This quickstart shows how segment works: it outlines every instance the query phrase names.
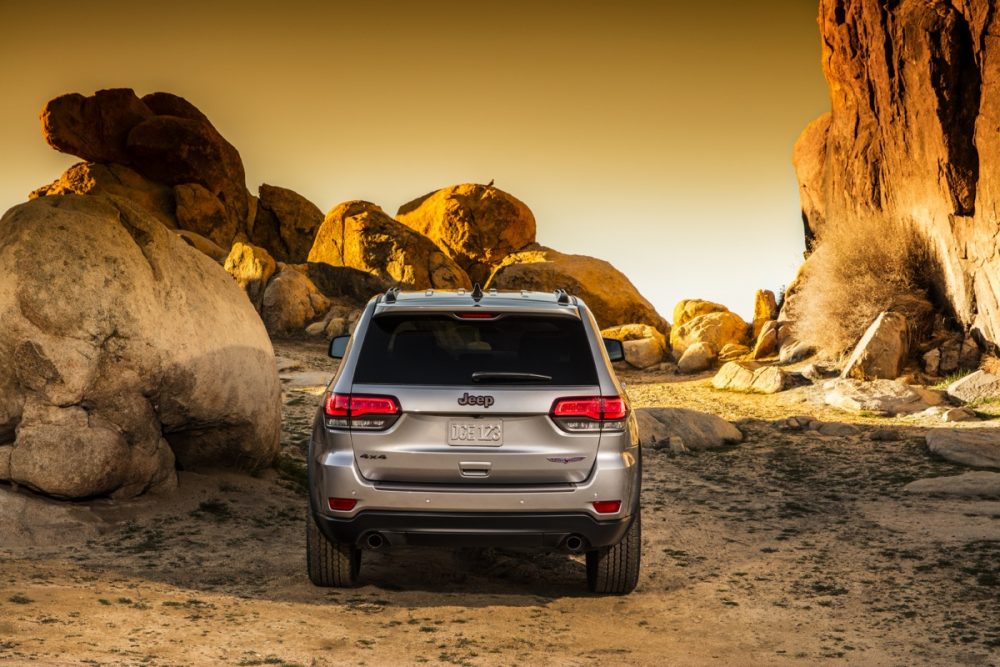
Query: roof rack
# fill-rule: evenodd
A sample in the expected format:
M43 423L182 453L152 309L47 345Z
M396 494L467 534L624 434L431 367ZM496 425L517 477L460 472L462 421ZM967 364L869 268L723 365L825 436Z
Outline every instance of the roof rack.
M385 294L385 303L391 304L396 302L397 296L401 289L397 286L398 287L392 287L387 290Z
M556 297L557 303L561 305L570 305L570 300L569 295L566 290L561 288L558 288L554 290Z

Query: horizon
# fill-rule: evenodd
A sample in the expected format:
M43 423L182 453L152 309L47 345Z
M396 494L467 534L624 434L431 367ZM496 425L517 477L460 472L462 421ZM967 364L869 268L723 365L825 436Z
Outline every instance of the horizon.
M604 258L624 273L668 321L678 300L697 297L719 302L748 318L756 289L778 290L793 279L804 249L797 185L791 162L792 145L807 123L829 108L813 2L773 0L750 7L719 2L710 10L679 5L605 7L597 3L518 3L472 11L455 2L395 6L391 3L314 8L293 1L279 10L222 3L205 8L189 3L116 12L112 1L88 9L54 2L63 18L44 42L32 38L32 8L5 4L0 11L11 34L0 48L7 62L33 63L31 68L6 68L0 75L9 94L0 115L0 131L9 151L0 165L0 209L26 201L28 192L55 179L79 158L54 152L43 140L37 115L47 100L72 91L88 95L101 88L132 87L141 95L158 89L178 94L199 107L242 155L251 194L263 183L291 188L326 212L342 201L366 198L393 215L401 204L442 187L465 182L490 182L525 202L537 217L537 242L561 251ZM189 37L179 50L176 34Z

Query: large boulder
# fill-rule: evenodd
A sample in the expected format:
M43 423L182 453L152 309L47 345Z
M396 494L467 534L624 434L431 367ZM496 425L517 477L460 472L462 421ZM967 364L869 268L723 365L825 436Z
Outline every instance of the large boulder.
M716 311L696 316L684 322L679 326L675 325L670 332L670 341L673 353L676 358L680 358L688 347L697 343L709 343L715 350L720 350L727 344L746 344L749 328L745 321L734 313L727 311Z
M677 362L678 371L684 374L691 374L707 370L715 363L718 354L715 347L711 343L703 342L698 342L688 346L680 356Z
M929 450L947 460L959 464L976 467L1000 469L1000 428L992 427L972 428L932 429L926 436L926 443Z
M964 402L971 402L1000 399L1000 377L984 370L979 370L962 377L950 384L947 389L949 396Z
M224 268L233 278L240 287L245 290L250 300L259 312L262 308L264 293L269 281L276 271L277 265L275 261L266 250L248 243L236 242L224 262Z
M763 324L759 330L753 349L750 355L752 359L757 360L769 357L775 355L779 350L779 328L776 320L769 320Z
M759 336L762 329L767 322L776 320L779 314L776 299L774 293L769 290L758 290L755 294L754 309L752 324L752 335L755 339Z
M309 263L319 262L355 268L403 287L414 289L444 289L471 288L472 284L465 272L426 237L390 217L377 205L363 201L350 201L338 205L329 212L320 226L308 258Z
M536 223L533 214L526 205L511 195L490 185L462 184L441 189L402 205L396 215L396 219L429 238L442 249L466 271L472 281L485 284L494 269L506 256L535 242Z
M890 416L922 412L929 407L940 404L943 400L940 395L894 380L883 379L866 382L855 379L837 379L824 384L824 400L827 405L849 412L856 413L868 412L873 414Z
M629 323L646 324L665 334L670 330L670 326L638 291L626 276L605 261L587 256L565 254L540 245L534 245L530 248L507 256L489 280L487 287L500 289L552 291L561 288L582 298L593 313L599 325L603 328Z
M723 365L714 377L712 383L715 388L736 391L771 394L783 391L792 385L791 376L775 366L766 366L751 362L732 361Z
M673 311L673 326L678 327L695 318L701 315L716 312L727 312L728 308L724 305L701 299L685 299L676 304Z
M963 497L1000 498L1000 473L985 471L972 471L954 476L945 476L915 480L902 488L905 492L914 494L937 495Z
M643 445L658 448L669 446L690 450L702 450L716 448L741 442L744 436L733 424L714 415L684 408L640 408L636 413L641 441Z
M627 324L602 330L602 337L622 341L625 357L625 361L635 368L642 369L657 365L663 360L666 349L666 341L664 335L649 325L641 324Z
M271 344L253 307L222 267L187 244L131 202L118 198L55 194L12 208L0 221L0 356L10 361L0 367L0 480L14 482L56 497L79 498L109 494L124 498L175 484L174 459L184 467L225 466L252 468L270 464L277 451L280 428L280 393Z
M63 95L48 102L41 113L43 136L50 146L61 152L71 154L93 162L128 164L130 157L126 148L128 135L135 126L154 115L153 111L129 89L109 89L97 91L94 95L87 97L76 93Z
M306 274L320 292L331 299L343 300L360 305L365 303L374 295L386 292L394 283L355 268L343 266L334 266L321 262L311 262L306 265Z
M331 304L329 299L319 291L305 273L290 265L281 264L280 269L268 283L264 290L261 302L261 316L268 333L277 336L286 336L303 332L307 324L326 314Z
M289 189L266 184L262 184L259 189L259 197L253 226L250 237L254 244L264 247L279 261L290 263L301 263L307 260L315 239L316 233L324 218L322 211L306 198Z
M901 374L909 354L910 336L907 318L899 312L882 312L870 325L850 355L841 375L845 378L851 377L862 380L883 379L895 379Z

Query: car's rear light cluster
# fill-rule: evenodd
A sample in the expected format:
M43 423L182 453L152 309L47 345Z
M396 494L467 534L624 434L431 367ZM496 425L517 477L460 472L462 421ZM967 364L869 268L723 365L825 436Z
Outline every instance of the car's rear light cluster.
M324 407L326 427L336 429L361 430L385 430L395 423L399 417L401 410L397 398L390 396L328 393L325 398Z
M629 407L627 401L622 397L585 396L587 397L571 397L557 399L553 404L550 414L555 423L565 430L573 432L614 431L620 432L625 430Z
M599 500L592 503L592 504L596 512L600 514L610 514L619 512L621 508L622 502L621 500Z

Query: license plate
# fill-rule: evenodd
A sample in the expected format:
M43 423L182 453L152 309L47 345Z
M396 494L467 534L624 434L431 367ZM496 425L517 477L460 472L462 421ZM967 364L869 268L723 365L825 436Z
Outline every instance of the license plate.
M455 445L492 446L496 447L502 445L503 437L502 420L475 420L473 421L448 421L448 445Z

